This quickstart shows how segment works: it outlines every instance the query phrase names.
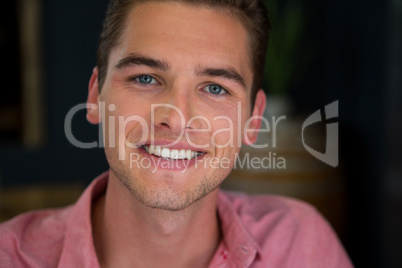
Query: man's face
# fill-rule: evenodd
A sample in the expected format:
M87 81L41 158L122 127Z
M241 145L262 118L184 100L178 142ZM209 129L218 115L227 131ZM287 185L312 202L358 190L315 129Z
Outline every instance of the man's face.
M250 100L252 81L252 74L247 43L247 34L239 19L208 8L190 6L177 3L149 2L136 6L129 15L119 43L110 53L107 74L104 85L99 96L96 81L97 75L96 70L91 80L88 102L104 102L105 111L101 119L96 117L95 112L89 112L88 119L94 124L102 119L105 132L105 152L113 174L122 181L134 196L145 205L170 210L178 210L186 207L217 188L233 167L243 137L244 125L250 116ZM265 99L257 109L257 114L261 112L265 103ZM258 119L250 125L259 128ZM253 141L255 133L251 133L248 138Z

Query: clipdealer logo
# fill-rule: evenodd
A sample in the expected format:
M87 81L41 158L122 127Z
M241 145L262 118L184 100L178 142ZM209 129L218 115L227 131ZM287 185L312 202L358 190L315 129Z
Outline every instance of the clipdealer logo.
M301 140L304 147L314 157L332 167L337 167L339 163L338 128L338 122L335 122L339 117L338 101L334 101L323 108L325 109L319 109L310 115L303 123L301 129ZM108 116L109 123L108 134L109 132L108 146L113 147L120 146L119 155L119 160L124 160L126 147L134 148L137 144L128 142L124 134L126 126L130 122L135 121L141 126L143 133L141 140L147 137L150 131L151 137L155 135L153 129L148 130L148 124L144 119L137 115L132 115L126 118L122 116ZM86 149L98 147L105 148L104 139L104 128L100 126L98 133L98 141L86 142L81 142L74 137L72 130L72 119L77 112L89 108L98 109L101 117L106 119L105 110L114 111L117 107L113 104L109 104L106 109L105 103L99 103L99 105L82 103L77 105L70 110L66 116L64 125L66 137L71 144L79 148ZM236 125L230 117L220 116L213 119L213 121L220 120L227 120L229 128L215 130L211 137L211 144L218 146L241 146L241 141L242 133L238 133L238 141L233 140L235 130L232 126ZM326 137L325 152L323 153L312 148L306 143L305 136L305 130L312 125L324 121L326 124ZM277 118L273 115L271 123L266 117L258 117L263 121L263 126L258 131L263 132L270 132L272 136L272 148L276 148L277 130L279 122L287 119L284 115ZM269 159L268 163L273 163L275 168L280 163L280 169L286 168L286 162L284 158L270 153L260 163L261 167L266 168L263 161ZM221 132L228 132L229 140L226 144L222 145L216 143L214 137ZM170 105L162 104L153 105L152 110L160 106L174 110L180 115L180 119L184 121L184 116L178 108ZM201 120L205 121L211 131L211 123L208 119L198 115L190 120ZM268 143L262 144L251 144L250 147L260 149L269 147ZM192 143L191 137L182 134L173 144L184 136L189 144L196 146L200 146ZM247 155L244 161L256 164L256 157L250 158ZM239 102L238 113L238 121L241 114L241 106ZM239 162L239 166L243 168L245 162ZM246 124L247 127L250 120L256 119L252 116ZM201 129L200 132L204 132L209 129ZM253 128L246 131L257 131Z
M304 132L307 127L316 123L324 121L321 113L321 109L316 111L307 118L304 122L302 126L302 142L305 149L312 155L319 160L333 167L337 167L339 163L339 126L338 122L333 122L333 120L338 118L339 114L339 108L338 101L335 101L325 106L324 111L325 120L326 124L326 146L325 153L322 153L313 149L305 143L305 139Z

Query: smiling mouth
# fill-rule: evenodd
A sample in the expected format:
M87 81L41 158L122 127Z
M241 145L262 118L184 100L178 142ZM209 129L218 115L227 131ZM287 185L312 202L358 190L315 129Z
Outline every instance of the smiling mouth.
M164 147L156 145L143 145L142 148L149 154L162 158L166 160L182 160L186 159L189 160L205 154L204 152L195 151L187 149L187 150L183 149L177 150L179 149L171 149Z

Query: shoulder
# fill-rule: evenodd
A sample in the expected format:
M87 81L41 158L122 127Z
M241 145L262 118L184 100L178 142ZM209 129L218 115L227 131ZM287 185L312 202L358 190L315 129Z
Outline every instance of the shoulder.
M265 238L269 236L272 240L279 235L283 240L286 236L290 239L296 235L308 235L308 230L317 231L317 226L329 233L332 231L327 222L314 207L307 203L302 201L287 197L272 195L249 195L242 193L221 191L219 202L228 209L232 210L241 225L256 239L259 244L266 243ZM310 235L314 235L313 231Z
M261 219L261 216L274 215L278 217L286 217L294 221L299 222L304 220L307 218L318 216L317 210L309 204L300 200L282 196L272 195L248 195L243 193L235 192L221 191L220 195L228 202L235 212L240 218L247 218L251 221L253 220L257 221Z
M21 265L30 266L34 263L39 264L51 263L53 261L50 258L58 256L61 251L63 243L66 225L66 221L71 207L62 209L46 210L29 212L18 216L10 220L0 224L0 262L4 264L6 263L12 266L17 266ZM45 262L41 262L42 258Z
M303 267L351 267L349 259L331 226L327 221L314 207L307 203L293 198L271 195L248 195L241 193L226 192L222 191L220 194L220 202L228 202L227 207L233 210L239 222L248 233L259 249L261 260L264 264L269 266L290 267L298 267L297 263L302 264ZM275 257L271 254L275 251ZM269 255L269 260L265 258Z

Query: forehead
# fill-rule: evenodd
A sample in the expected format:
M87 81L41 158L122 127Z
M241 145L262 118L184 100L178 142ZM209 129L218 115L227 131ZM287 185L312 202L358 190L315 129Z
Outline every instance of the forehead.
M169 1L165 2L152 1L138 4L131 10L126 20L125 26L115 52L116 58L122 58L132 53L137 53L154 57L165 60L174 64L180 62L180 67L192 67L196 65L219 65L235 68L251 81L251 73L247 33L240 19L226 11L214 9L202 6L197 6Z

